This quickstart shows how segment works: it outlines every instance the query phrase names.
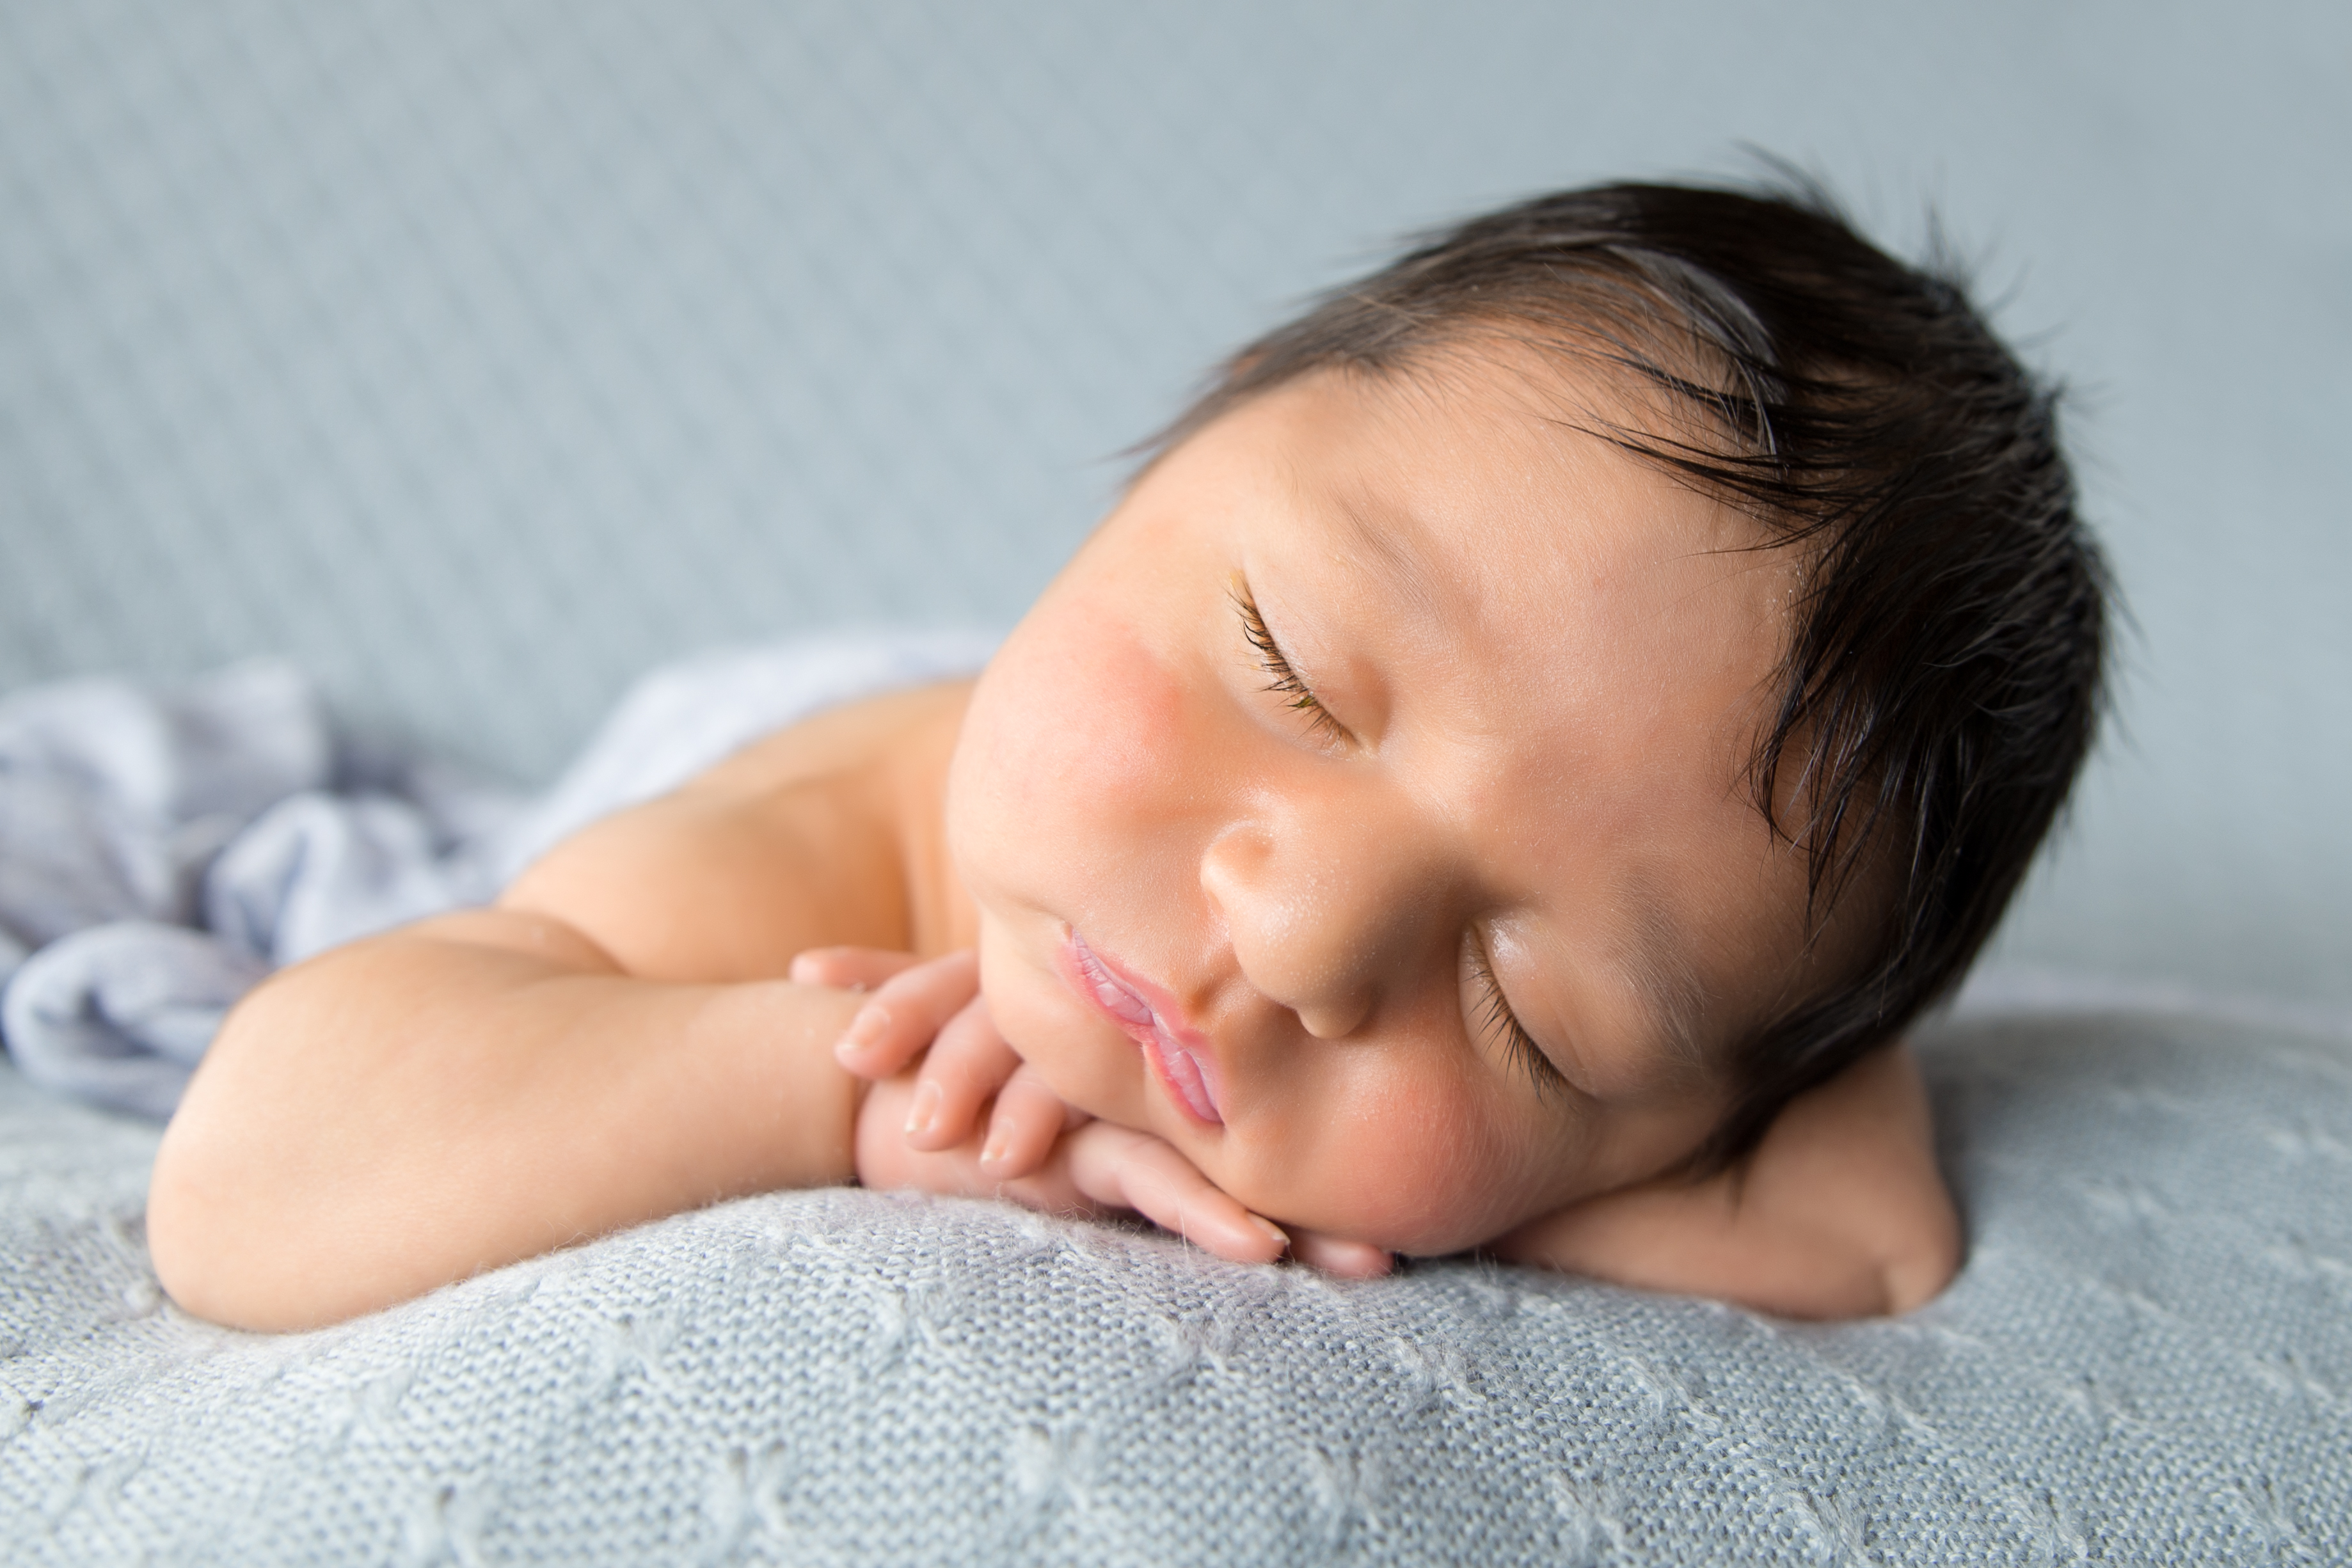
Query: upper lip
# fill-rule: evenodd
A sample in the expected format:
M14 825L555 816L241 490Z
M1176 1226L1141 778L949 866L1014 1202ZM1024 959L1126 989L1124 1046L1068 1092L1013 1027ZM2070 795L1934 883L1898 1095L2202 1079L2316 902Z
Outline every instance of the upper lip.
M1073 927L1062 947L1066 977L1072 988L1143 1046L1175 1097L1202 1122L1222 1123L1213 1053L1206 1036L1185 1021L1181 1005L1172 995L1095 948Z

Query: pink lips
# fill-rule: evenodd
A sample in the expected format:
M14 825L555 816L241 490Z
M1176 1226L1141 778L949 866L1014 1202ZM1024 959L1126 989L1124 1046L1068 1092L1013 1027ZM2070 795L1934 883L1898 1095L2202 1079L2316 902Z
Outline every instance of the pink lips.
M1177 1019L1174 1000L1095 952L1073 928L1066 939L1062 955L1067 983L1139 1043L1147 1061L1174 1099L1200 1121L1210 1125L1222 1124L1206 1040Z

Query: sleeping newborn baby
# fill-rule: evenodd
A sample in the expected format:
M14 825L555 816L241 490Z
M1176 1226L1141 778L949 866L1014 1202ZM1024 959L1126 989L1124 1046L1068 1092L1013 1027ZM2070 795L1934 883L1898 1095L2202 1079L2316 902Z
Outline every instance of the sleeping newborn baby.
M1138 1212L1223 1258L1378 1274L1395 1257L1486 1249L1506 1259L1810 1317L1902 1312L1935 1295L1958 1266L1958 1235L1903 1027L1956 982L1997 921L2076 774L2099 705L2103 574L2074 509L2048 402L1950 282L1889 260L1811 197L1616 185L1532 200L1441 236L1235 355L978 678L838 707L756 744L677 793L603 821L550 852L498 901L339 948L278 975L236 1010L197 1073L157 1157L148 1230L160 1277L184 1308L226 1323L281 1330L347 1318L512 1260L736 1194L852 1182L1009 1197L1059 1213Z

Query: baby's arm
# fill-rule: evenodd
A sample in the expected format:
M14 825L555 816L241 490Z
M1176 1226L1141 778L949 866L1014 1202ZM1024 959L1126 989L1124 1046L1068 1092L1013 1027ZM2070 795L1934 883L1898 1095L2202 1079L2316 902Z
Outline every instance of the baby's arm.
M799 848L742 800L691 792L618 816L567 842L517 883L500 907L445 916L330 952L271 978L236 1010L207 1054L162 1144L150 1192L149 1239L162 1281L183 1308L226 1323L278 1331L335 1322L512 1260L735 1194L849 1181L859 1083L836 1064L831 1048L858 1005L855 996L774 977L809 936L806 915L758 904L794 885ZM742 945L757 930L777 933L773 956Z
M1659 1181L1587 1201L1522 1228L1489 1249L1504 1258L1645 1288L1711 1296L1788 1317L1833 1319L1907 1312L1940 1293L1958 1269L1961 1249L1958 1218L1935 1161L1931 1121L1917 1066L1906 1047L1882 1050L1786 1107L1750 1157L1735 1170L1698 1183Z

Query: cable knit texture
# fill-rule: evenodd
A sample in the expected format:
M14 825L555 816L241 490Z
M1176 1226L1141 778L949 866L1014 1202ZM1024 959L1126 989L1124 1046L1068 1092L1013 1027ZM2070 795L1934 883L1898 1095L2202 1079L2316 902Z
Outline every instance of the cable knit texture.
M141 1238L152 1127L61 1103L0 1068L0 1527L15 1559L48 1563L2336 1563L2352 1548L2352 1048L2314 1037L2173 1015L1969 1019L1942 1026L1927 1052L1947 1155L1969 1216L1972 1255L1954 1289L1908 1320L1818 1327L1466 1260L1419 1265L1373 1284L1215 1262L1157 1234L1046 1219L997 1205L830 1190L741 1200L488 1275L347 1326L274 1338L191 1321L160 1295Z

